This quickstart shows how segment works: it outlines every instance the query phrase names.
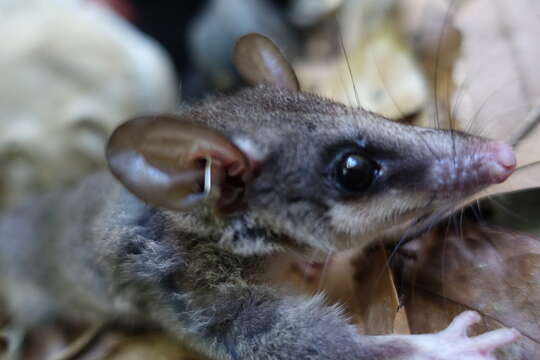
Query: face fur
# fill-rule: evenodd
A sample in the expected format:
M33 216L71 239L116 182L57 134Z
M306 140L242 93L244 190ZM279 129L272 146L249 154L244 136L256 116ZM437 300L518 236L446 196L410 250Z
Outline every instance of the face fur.
M249 157L257 163L257 176L246 186L244 211L229 218L229 228L225 232L224 241L240 252L247 253L271 250L287 239L295 244L325 251L357 245L361 238L409 219L446 206L492 183L499 182L508 176L500 167L501 151L499 144L453 131L428 129L394 123L361 109L352 109L312 95L266 86L259 86L244 91L233 97L214 99L184 114L224 133ZM272 244L268 244L267 238L273 238Z

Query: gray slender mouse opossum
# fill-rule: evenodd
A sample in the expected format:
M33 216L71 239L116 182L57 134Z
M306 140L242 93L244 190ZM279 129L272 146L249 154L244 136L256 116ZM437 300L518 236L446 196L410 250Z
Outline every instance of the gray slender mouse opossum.
M495 359L491 351L514 340L520 335L513 329L499 329L470 339L465 332L480 316L472 311L459 315L447 329L437 334L415 335L360 336L337 307L325 305L323 296L297 296L269 284L264 274L277 254L304 256L364 244L372 234L435 211L510 176L516 163L512 149L508 145L454 131L430 129L395 123L360 108L352 108L300 91L296 76L275 45L267 38L252 33L240 39L235 49L235 63L241 75L254 86L231 96L215 97L171 115L150 116L133 119L118 127L107 142L106 156L111 172L85 178L75 189L48 194L2 216L0 223L0 293L15 325L26 329L40 322L59 317L96 322L116 321L157 325L212 359Z

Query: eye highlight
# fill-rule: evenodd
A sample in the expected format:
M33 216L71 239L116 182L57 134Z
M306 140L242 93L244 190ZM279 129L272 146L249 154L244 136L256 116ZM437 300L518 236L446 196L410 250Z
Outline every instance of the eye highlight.
M365 190L372 182L376 174L377 168L375 164L362 153L353 152L355 153L348 153L341 157L336 166L336 177L339 184L345 189L349 191L357 192Z

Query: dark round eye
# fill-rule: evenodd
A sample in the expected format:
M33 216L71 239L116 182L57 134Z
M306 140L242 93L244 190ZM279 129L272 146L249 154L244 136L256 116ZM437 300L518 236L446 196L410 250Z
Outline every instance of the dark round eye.
M374 163L363 155L358 153L351 153L344 156L337 164L337 179L342 187L350 191L361 191L366 189L371 183L375 175L376 169Z

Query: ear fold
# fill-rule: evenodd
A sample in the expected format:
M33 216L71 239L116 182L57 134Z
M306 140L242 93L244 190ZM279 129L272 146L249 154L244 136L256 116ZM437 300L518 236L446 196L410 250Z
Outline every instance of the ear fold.
M109 139L106 150L106 157L111 171L125 186L129 190L141 199L154 205L176 210L185 210L204 200L209 200L216 210L223 212L229 211L241 202L245 184L251 178L253 169L250 160L228 139L216 130L174 116L159 116L157 117L143 117L130 120L117 128ZM211 161L211 179L205 177L206 161ZM204 193L205 181L212 181L210 194Z
M275 44L268 38L259 34L249 34L240 38L235 45L233 61L237 69L246 82L252 85L256 85L264 82L272 84L276 86L298 91L300 90L299 82L294 71Z

